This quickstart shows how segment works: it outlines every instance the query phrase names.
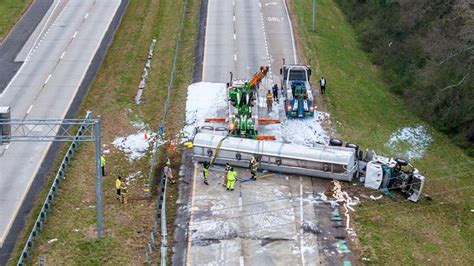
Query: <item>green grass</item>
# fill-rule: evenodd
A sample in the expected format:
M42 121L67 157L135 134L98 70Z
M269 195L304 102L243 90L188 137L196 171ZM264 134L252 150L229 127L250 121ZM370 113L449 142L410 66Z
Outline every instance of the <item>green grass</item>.
M0 0L0 43L1 43L10 30L15 24L32 1L33 0Z
M322 99L323 105L330 112L338 133L343 140L357 143L363 147L371 148L388 155L392 155L385 145L391 134L399 128L409 126L424 125L431 133L434 141L427 150L424 158L413 163L428 177L424 191L433 197L433 201L427 202L394 204L388 197L379 202L368 202L357 208L355 224L359 241L353 242L353 249L357 251L361 257L367 257L375 264L431 264L440 265L453 264L472 265L474 261L474 218L470 211L474 205L473 164L465 164L472 160L446 136L438 132L415 116L400 98L390 93L379 68L371 63L370 56L361 49L356 35L335 2L331 0L318 1L317 32L311 32L311 0L289 1L294 19L300 50L305 58L313 62L315 85L319 76L324 75L328 82L327 95ZM367 194L373 192L363 191Z
M93 157L94 152L93 145L84 145L79 150L55 201L52 214L48 218L44 230L40 232L40 240L36 244L30 263L37 263L41 256L47 264L84 265L97 265L101 264L120 265L143 264L146 247L155 217L155 198L144 198L143 190L149 169L150 155L133 163L128 162L123 153L115 150L110 144L116 136L123 136L136 131L129 122L138 118L149 124L154 131L159 124L174 54L180 16L183 5L183 1L142 0L144 1L131 1L118 31L94 82L83 102L78 117L83 117L86 110L91 110L102 117L103 142L113 151L107 155L107 175L103 179L105 237L97 241L95 235L95 208L91 207L95 205L95 177ZM198 18L199 1L188 0L188 4L177 67L177 74L170 103L169 115L165 122L167 137L173 137L184 124L184 117L186 89L191 80ZM126 175L142 170L143 176L128 186L129 204L120 206L114 199L114 182L117 174ZM152 66L147 86L142 97L143 103L138 106L134 104L134 96L141 76L149 45L153 38L157 39ZM11 264L16 263L40 206L38 205L32 212L18 243ZM168 224L172 225L175 211L175 201L170 197L177 194L176 187L171 187L168 203L170 219ZM46 189L40 194L38 202L43 202ZM169 230L169 240L173 239L173 230ZM52 238L58 238L57 242L47 243Z

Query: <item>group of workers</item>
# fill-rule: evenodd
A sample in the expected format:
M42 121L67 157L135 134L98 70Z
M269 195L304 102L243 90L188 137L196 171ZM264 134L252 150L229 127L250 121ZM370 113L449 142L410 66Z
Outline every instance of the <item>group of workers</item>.
M223 186L227 188L228 191L233 191L234 189L235 183L238 177L238 175L235 169L228 163L226 163L224 170L223 182ZM258 162L256 158L257 157L252 156L252 157L249 164L249 168L251 175L251 180L256 180L256 176L258 169ZM209 162L205 161L202 165L202 169L203 181L205 185L209 185L208 179L209 175L209 169L211 165Z

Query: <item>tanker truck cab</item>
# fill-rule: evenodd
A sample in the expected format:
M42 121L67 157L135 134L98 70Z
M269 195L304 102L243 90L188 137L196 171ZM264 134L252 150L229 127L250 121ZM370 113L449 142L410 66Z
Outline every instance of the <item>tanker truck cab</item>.
M406 198L413 202L417 202L422 192L424 185L425 177L420 174L420 172L405 160L399 158L395 159L375 155L371 160L366 163L365 170L365 175L364 186L371 189L388 191L393 190L399 190L408 197Z
M285 100L285 111L288 118L301 118L314 116L314 103L312 91L310 83L311 69L305 65L285 65L279 70L282 77L282 82L281 86Z

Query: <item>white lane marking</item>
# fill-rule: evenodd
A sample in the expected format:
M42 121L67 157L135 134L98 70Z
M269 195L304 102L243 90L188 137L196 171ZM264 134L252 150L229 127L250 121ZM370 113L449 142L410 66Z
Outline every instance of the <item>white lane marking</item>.
M234 41L236 38L236 33L234 33L233 35Z
M233 0L233 6L235 6L235 0Z
M78 31L75 31L74 35L72 36L73 40L77 35Z
M207 38L208 32L207 30L205 31L204 42L204 46L203 59L202 66L201 81L204 81L206 76L205 77L206 68L206 64L207 46ZM206 30L208 27L209 19L209 13L210 5L207 6L206 22Z
M244 210L243 209L242 202L242 197L239 197L239 201L238 202L240 211Z
M63 52L60 57L60 59L63 59L64 55L65 57L66 51L63 51Z
M4 149L5 151L9 149L8 148L10 147L10 144L7 144Z
M235 52L234 57L234 61L237 61L237 54Z
M33 43L32 47L29 52L28 52L26 57L25 62L29 61L29 58L32 50L35 46L38 41L42 35L54 12L59 5L59 4L61 1L62 0L58 0L56 4L51 12L44 25L36 39ZM15 75L11 81L10 82L10 83L15 79L16 75ZM21 68L17 71L17 75L20 72ZM23 66L25 63L21 65ZM7 89L5 89L4 94L6 90ZM8 86L7 87L8 89Z
M262 5L259 1L259 6L261 9Z
M236 16L234 14L233 19L234 23L236 20Z
M85 18L86 20L89 15L89 12L85 14L87 15L84 16L84 20Z
M274 2L268 2L270 3L265 3L265 6L276 5L278 5L278 3Z
M47 78L44 83L46 85L50 79L52 75L53 74L49 74Z
M290 33L292 41L293 51L294 63L297 64L298 62L298 60L296 52L296 48L294 35L292 23L289 14L286 0L282 0L284 1L284 5L287 16L288 22L289 23Z
M31 104L26 113L27 114L29 114L33 107L33 103L32 106Z
M191 202L190 211L191 211L189 220L190 219L188 228L191 229L193 224L194 206L194 199L197 175L198 173L198 167L197 163L194 163L194 168L192 184L191 197ZM192 239L192 230L188 230L187 241L187 248L186 253L187 251L186 258L186 265L189 266L191 265L191 259Z
M300 231L300 247L301 255L302 265L305 265L304 253L303 234L304 234L303 229L303 206L303 189L302 178L300 175L300 224L301 222Z
M243 256L240 256L240 258L239 262L240 266L244 266L244 260Z

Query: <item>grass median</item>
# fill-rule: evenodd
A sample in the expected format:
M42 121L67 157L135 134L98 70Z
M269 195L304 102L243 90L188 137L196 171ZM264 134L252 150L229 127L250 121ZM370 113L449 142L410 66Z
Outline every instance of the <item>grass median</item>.
M3 40L23 14L32 2L32 0L2 0L0 3L0 44Z
M403 127L421 125L428 129L433 139L423 158L413 163L427 176L424 192L432 196L432 201L421 201L417 204L405 202L397 203L387 197L381 201L368 202L357 208L355 225L360 243L354 246L362 257L370 259L364 263L385 264L433 264L437 265L456 264L468 265L474 263L474 255L471 248L474 244L474 225L471 210L474 205L474 183L472 179L474 173L472 159L450 141L448 137L436 131L413 114L401 99L390 93L378 67L371 63L370 56L361 49L355 33L333 0L318 1L316 32L312 32L312 0L288 1L298 37L298 44L304 58L316 64L313 84L317 84L317 78L322 75L328 80L327 93L322 100L326 109L331 113L332 121L343 140L356 143L365 148L370 148L388 155L393 154L386 144L392 133Z
M131 122L144 122L155 132L162 118L162 111L172 66L180 17L184 1L143 0L130 2L119 29L93 84L84 99L78 117L82 117L87 109L102 117L102 141L111 152L107 156L106 175L103 180L105 238L96 239L95 178L93 154L94 146L86 144L80 148L67 174L66 178L54 203L53 210L40 236L30 263L36 263L40 259L51 265L64 264L111 264L118 265L142 264L145 260L145 252L154 221L156 206L154 197L145 198L143 191L149 169L150 156L131 162L119 151L114 148L111 144L115 137L135 133L137 129L132 126ZM169 114L165 121L165 135L172 139L183 125L186 95L186 89L191 81L198 17L199 1L189 0L183 29L174 85L172 89ZM153 38L157 39L150 75L140 105L134 104L134 97L143 69L149 45ZM117 175L125 176L140 172L139 177L128 186L129 204L119 204L115 199L114 181ZM32 214L16 248L14 259L18 258L27 235L39 210L38 206ZM171 187L169 195L170 225L173 221L177 187ZM45 194L39 196L41 203Z

